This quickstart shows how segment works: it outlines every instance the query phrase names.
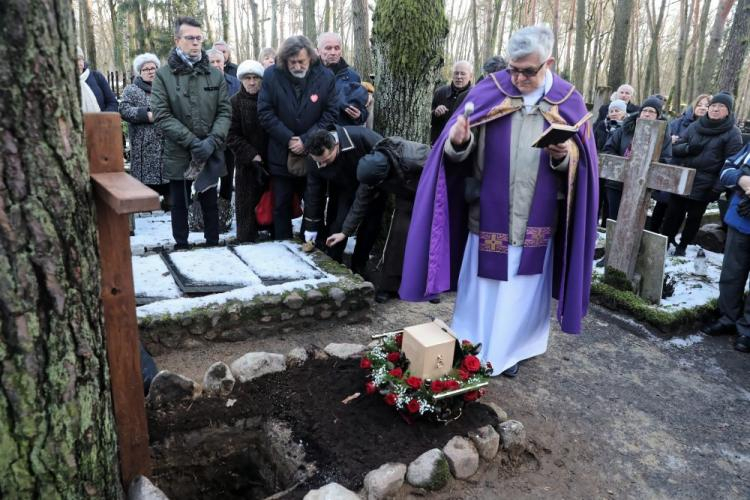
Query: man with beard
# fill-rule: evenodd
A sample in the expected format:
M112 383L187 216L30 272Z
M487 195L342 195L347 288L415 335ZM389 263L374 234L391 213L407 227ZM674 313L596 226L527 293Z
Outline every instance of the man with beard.
M348 64L342 56L342 43L341 38L337 33L327 32L318 36L318 53L324 66L331 70L336 78L336 87L339 98L339 114L338 123L342 125L361 125L365 123L368 115L366 107L369 96L367 91L361 84L361 78Z
M432 105L430 137L430 143L433 144L440 134L453 113L455 109L459 107L472 85L473 71L472 65L467 61L458 61L453 65L452 74L452 80L450 84L441 87L436 90L433 96Z

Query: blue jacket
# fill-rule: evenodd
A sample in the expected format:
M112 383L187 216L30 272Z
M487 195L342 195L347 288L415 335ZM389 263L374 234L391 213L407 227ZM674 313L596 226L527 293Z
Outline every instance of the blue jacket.
M224 77L227 84L228 92L228 96L230 98L238 92L240 88L241 83L238 78L232 75L225 72Z
M339 115L337 123L343 125L361 125L365 123L368 115L366 105L368 98L368 92L361 84L361 78L342 58L339 64L334 67L327 68L334 72L336 79L336 87L339 101L338 108ZM354 120L347 115L344 110L350 105L355 106L360 112L360 119Z
M107 81L105 76L101 73L89 67L90 73L85 83L90 87L96 98L101 112L118 112L118 102ZM88 64L86 64L85 68L88 68Z
M336 121L338 115L335 79L334 74L318 62L311 65L305 78L298 82L286 69L277 65L271 66L265 70L258 99L258 115L261 125L269 133L268 158L271 175L290 176L287 166L288 148L289 140L294 136L299 136L304 145L311 133L319 129L329 129Z
M683 136L687 130L688 127L695 121L695 117L692 106L689 106L682 115L670 121L668 128L670 136L674 135L679 136Z
M737 206L742 197L743 191L739 188L738 183L741 176L749 174L743 172L743 167L750 167L750 144L744 146L742 150L726 160L724 167L720 175L720 182L725 187L732 190L732 195L730 199L730 203L725 215L725 222L731 227L744 234L750 234L750 218L746 218L739 215L737 211Z

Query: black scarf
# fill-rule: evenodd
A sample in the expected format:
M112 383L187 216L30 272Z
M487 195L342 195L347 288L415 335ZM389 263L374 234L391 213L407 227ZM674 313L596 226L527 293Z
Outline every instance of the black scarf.
M696 127L696 131L700 134L706 136L716 136L731 130L735 122L735 118L732 112L722 120L713 120L709 118L708 113L707 113L698 120Z
M333 73L337 75L339 72L345 69L349 66L346 62L342 56L339 61L338 63L327 66Z
M254 94L251 94L247 92L243 85L241 85L240 88L239 95L241 99L246 99L250 100L257 101L258 97L258 93Z
M152 88L152 84L153 83L144 81L141 76L138 76L134 79L133 84L135 85L146 93L150 95Z
M471 86L471 82L469 81L465 87L459 88L455 87L455 86L451 81L450 87L451 91L451 95L449 97L450 100L454 100L463 92L468 90Z

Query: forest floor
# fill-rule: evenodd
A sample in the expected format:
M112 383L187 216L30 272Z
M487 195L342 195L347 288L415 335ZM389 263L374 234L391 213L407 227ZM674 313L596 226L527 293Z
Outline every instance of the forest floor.
M554 321L548 353L522 364L518 378L494 377L484 401L494 401L507 411L509 417L525 424L534 457L511 471L495 462L483 463L478 473L467 481L451 481L445 489L426 496L439 500L518 498L749 498L750 490L750 356L733 350L730 337L708 338L695 331L673 339L652 334L636 324L617 317L599 308L587 315L581 336L562 334ZM168 353L155 359L160 367L200 380L208 366L219 360L229 363L249 351L286 353L296 346L324 346L332 342L369 343L370 335L422 322L434 315L449 321L455 295L446 293L441 304L393 302L373 305L372 322L355 325L328 323L304 331L236 343L220 343L198 350ZM401 499L425 497L420 491L405 491Z

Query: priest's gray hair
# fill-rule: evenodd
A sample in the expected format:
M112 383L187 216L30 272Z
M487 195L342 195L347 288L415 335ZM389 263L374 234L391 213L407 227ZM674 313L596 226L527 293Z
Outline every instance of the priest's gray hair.
M546 61L551 55L554 39L554 34L548 25L544 24L538 25L525 27L515 32L511 37L508 44L508 53L510 61L516 61L536 53L539 57L540 62Z
M149 62L154 63L157 69L160 67L160 62L158 58L155 54L151 53L144 53L135 57L133 63L133 71L135 75L139 75L142 67Z

